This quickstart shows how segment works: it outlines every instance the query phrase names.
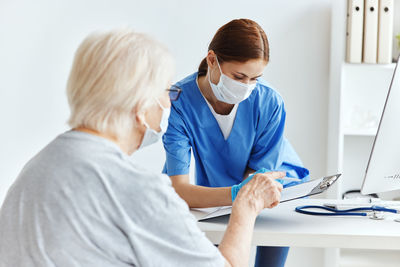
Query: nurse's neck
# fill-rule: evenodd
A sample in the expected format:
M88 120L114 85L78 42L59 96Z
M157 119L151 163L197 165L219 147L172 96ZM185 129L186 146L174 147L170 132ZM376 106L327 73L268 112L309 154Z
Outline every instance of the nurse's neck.
M201 92L210 104L216 113L222 115L229 115L232 110L234 106L234 104L229 104L224 102L218 101L213 92L209 83L207 74L202 76L198 76L198 85Z

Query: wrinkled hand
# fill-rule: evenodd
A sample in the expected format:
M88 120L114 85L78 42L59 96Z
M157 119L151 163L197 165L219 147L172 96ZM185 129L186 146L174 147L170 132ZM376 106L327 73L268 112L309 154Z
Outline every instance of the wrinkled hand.
M237 206L241 209L249 209L257 214L265 208L272 208L278 205L280 201L280 197L283 186L278 182L274 179L284 178L286 174L285 172L270 172L266 173L258 173L253 176L246 184L241 187L233 204L233 206Z

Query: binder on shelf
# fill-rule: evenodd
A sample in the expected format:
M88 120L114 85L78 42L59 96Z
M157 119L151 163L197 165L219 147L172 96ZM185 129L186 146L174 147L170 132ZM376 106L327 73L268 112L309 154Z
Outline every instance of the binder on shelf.
M365 10L364 17L365 15L364 24L364 37L363 58L363 62L368 63L377 63L377 47L378 39L377 41L378 35L378 0L365 0L364 6Z
M380 0L379 7L379 17L378 40L378 63L387 64L392 63L392 53L393 31L393 18L394 0Z
M346 54L347 62L352 63L361 63L362 61L363 24L364 14L364 0L348 0L348 10L347 17L348 15L347 26L347 34L346 38L347 46Z

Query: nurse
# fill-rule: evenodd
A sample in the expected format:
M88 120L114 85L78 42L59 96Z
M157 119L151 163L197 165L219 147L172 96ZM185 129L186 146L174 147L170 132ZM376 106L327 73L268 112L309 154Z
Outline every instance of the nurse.
M168 174L177 193L192 207L207 207L232 205L246 178L257 170L270 171L285 171L288 177L295 177L307 181L309 172L304 168L300 159L284 135L285 119L286 114L282 97L261 78L269 59L269 46L266 34L256 22L248 19L237 19L226 24L217 31L208 48L208 53L201 63L197 72L185 78L175 85L181 89L180 98L172 102L168 128L163 138L166 155L166 162L163 172ZM258 247L255 266L284 266L289 248L279 247ZM189 183L189 174L191 151L195 159L195 186Z

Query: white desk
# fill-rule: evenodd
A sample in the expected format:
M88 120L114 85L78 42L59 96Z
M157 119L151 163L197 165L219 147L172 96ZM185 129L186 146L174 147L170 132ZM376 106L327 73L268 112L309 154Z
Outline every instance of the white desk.
M398 218L400 215L388 215L388 218L384 220L373 220L366 217L357 217L343 216L339 217L319 216L313 216L296 213L293 208L302 205L321 205L328 202L331 203L335 200L319 199L302 199L283 203L271 210L265 209L257 218L252 241L252 245L279 246L306 247L335 248L383 249L400 250L400 222L393 222L393 218ZM207 237L216 245L222 240L229 218L225 216L198 223L199 227L205 232Z

